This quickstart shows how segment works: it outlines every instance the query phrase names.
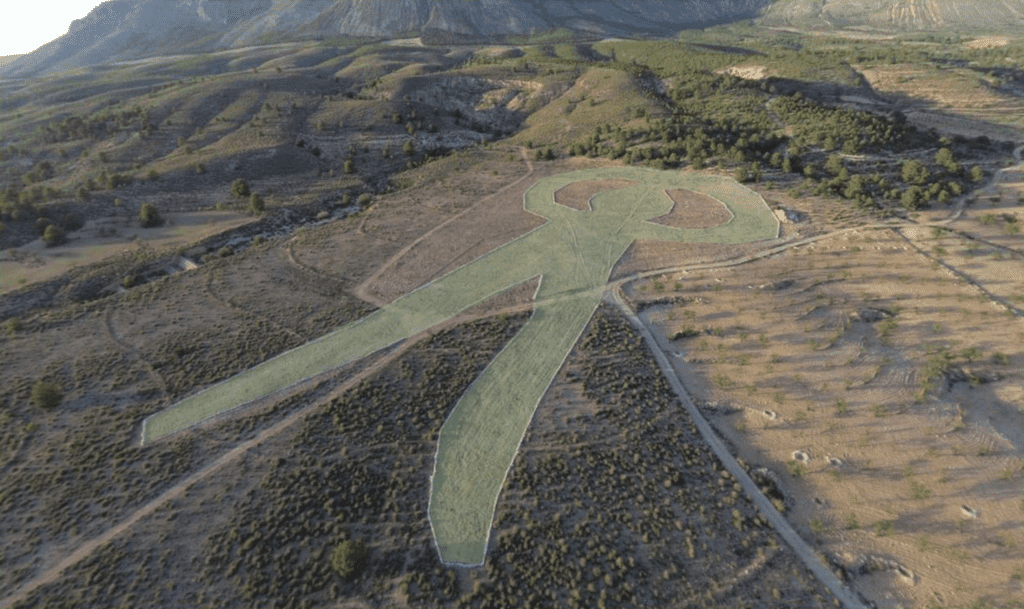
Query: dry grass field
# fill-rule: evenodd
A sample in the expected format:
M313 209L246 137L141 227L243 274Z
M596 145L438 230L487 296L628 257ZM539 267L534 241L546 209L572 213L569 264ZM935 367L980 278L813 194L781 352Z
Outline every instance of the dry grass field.
M985 135L991 138L1020 141L1024 136L1024 117L1021 113L1021 91L995 84L996 78L979 71L960 67L911 64L896 64L861 68L856 66L874 90L883 94L897 94L905 100L904 111L910 120L919 124L924 128L936 128L943 132L970 137Z
M804 535L852 574L854 588L881 606L964 606L980 599L1003 606L1019 596L1022 573L1019 558L1023 549L1021 490L1024 393L1020 384L1022 325L1021 319L1020 206L969 209L946 228L855 229L740 266L659 276L635 285L635 299L684 298L686 305L658 305L645 311L692 393L741 457L775 471L788 495L787 514ZM1019 183L998 186L1005 200L1019 201ZM1012 313L966 279L1013 304ZM933 212L917 218L922 222L948 215Z

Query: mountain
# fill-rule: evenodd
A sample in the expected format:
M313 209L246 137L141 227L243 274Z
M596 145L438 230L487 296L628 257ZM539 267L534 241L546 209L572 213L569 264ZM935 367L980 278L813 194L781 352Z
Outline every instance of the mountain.
M83 18L72 22L67 33L36 50L0 66L5 77L28 77L102 63L157 55L200 52L262 44L344 36L374 39L422 35L428 42L499 42L513 36L540 34L559 29L584 37L666 36L684 29L755 18L763 25L815 29L866 27L885 30L937 30L955 32L983 29L1020 32L1024 25L1024 0L490 0L106 0Z
M5 77L27 77L112 61L135 59L155 55L244 47L259 44L326 37L349 36L375 38L424 35L446 40L499 41L508 36L538 34L562 28L587 37L669 35L683 28L697 27L755 17L769 4L770 0L498 0L107 0L84 17L71 23L67 34L6 65Z
M884 30L934 30L948 32L959 32L973 30L993 30L1018 33L1024 29L1024 0L775 0L765 11L759 22L764 25L787 26L802 28L816 28L871 27Z

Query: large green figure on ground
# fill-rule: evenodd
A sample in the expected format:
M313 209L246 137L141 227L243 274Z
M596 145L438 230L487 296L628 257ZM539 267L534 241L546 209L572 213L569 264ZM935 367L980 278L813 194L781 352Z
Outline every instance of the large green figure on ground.
M428 512L441 559L448 564L482 564L497 497L535 408L598 305L613 266L634 240L741 243L778 237L778 223L760 196L734 181L718 177L629 168L603 168L561 174L540 180L525 195L525 209L549 219L544 225L397 300L370 315L299 348L276 357L173 406L145 421L143 442L167 435L201 420L369 354L447 320L491 296L540 275L533 316L466 391L440 430ZM734 216L726 224L710 229L675 229L648 221L671 211L672 203L666 190L688 189L706 193L724 202ZM570 183L597 179L625 179L634 184L594 195L586 211L557 204L553 193Z

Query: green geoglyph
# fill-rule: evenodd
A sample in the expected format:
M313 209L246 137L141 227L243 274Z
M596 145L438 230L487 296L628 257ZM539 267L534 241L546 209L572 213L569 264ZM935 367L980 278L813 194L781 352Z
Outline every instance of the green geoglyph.
M146 420L143 442L154 440L202 420L367 355L449 319L483 300L539 275L541 280L532 317L466 391L441 429L431 490L429 516L441 558L445 563L482 564L496 500L535 408L599 303L612 268L631 243L637 239L678 242L739 243L777 238L779 224L762 199L754 192L728 178L632 168L600 168L565 173L540 180L525 195L525 209L549 219L547 223L365 317L304 346L278 356L176 404ZM734 216L728 223L711 229L674 229L647 221L670 212L672 204L665 190L688 189L705 193L724 203ZM589 212L576 210L554 203L554 192L573 181L630 179L635 185L594 195Z

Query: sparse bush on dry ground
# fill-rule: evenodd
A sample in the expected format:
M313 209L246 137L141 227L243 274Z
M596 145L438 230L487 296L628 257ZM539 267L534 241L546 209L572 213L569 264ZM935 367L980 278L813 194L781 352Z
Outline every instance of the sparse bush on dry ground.
M323 408L293 432L271 441L266 448L278 456L262 462L235 491L215 481L70 570L66 577L31 594L24 607L65 597L72 589L96 602L119 604L145 597L159 604L199 604L216 607L239 607L260 599L283 599L301 607L343 601L366 607L399 599L410 606L480 607L558 605L589 607L687 602L694 607L732 605L758 596L806 606L831 606L831 597L807 572L759 516L689 423L637 334L623 319L603 307L596 315L528 432L500 498L494 538L484 567L468 571L469 588L461 588L454 570L439 564L426 518L426 502L436 431L465 388L527 318L522 315L478 321L434 336ZM348 582L331 567L339 538L367 543L369 554L365 572ZM227 524L201 525L202 516L213 504L226 511ZM594 406L567 411L553 395L566 393ZM754 574L733 582L740 569L756 563ZM160 536L162 550L144 551ZM223 479L235 478L230 467Z

